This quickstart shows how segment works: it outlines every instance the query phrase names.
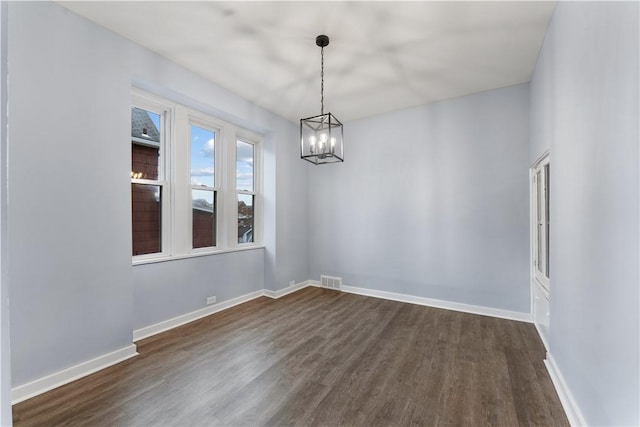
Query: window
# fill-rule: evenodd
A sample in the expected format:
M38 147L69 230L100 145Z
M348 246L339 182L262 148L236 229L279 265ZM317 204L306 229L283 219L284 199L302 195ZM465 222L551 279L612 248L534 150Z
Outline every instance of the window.
M240 249L259 245L260 218L259 214L260 170L259 164L261 139L258 135L203 113L134 89L131 113L131 192L132 214L132 251L134 263L140 263Z
M192 249L216 246L217 222L215 172L216 131L192 124L190 130L191 149L190 154L190 163L192 218Z
M254 181L254 144L238 140L236 144L236 185L238 205L237 220L237 229L238 243L241 244L254 242L253 231L254 233L254 206L255 202Z
M534 271L536 280L548 291L549 287L550 268L549 267L549 237L550 233L549 208L550 180L550 169L549 158L547 155L537 164L533 168L533 211L534 220L533 227L533 257Z
M165 127L167 111L146 104L145 107L135 106L131 108L131 186L132 208L132 250L133 256L162 253L165 247L165 236L163 232L163 220L168 211L166 205L167 182L165 176L164 154L165 150Z

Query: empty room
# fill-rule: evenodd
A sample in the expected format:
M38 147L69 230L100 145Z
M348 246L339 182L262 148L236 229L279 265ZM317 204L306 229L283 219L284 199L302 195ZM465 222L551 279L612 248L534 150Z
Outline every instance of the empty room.
M640 426L640 3L636 1L317 1L0 1L0 425L5 426L485 426Z

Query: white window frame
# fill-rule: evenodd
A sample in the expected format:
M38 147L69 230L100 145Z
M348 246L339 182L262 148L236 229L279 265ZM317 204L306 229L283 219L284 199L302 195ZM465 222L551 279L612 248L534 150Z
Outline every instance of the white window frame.
M225 216L220 214L224 211L224 197L219 197L223 191L223 175L222 171L223 167L224 141L225 139L224 124L210 117L194 111L190 110L188 114L188 128L189 136L188 141L190 154L191 137L190 133L192 125L204 129L214 132L214 186L210 187L193 185L191 182L191 157L189 153L188 159L189 165L188 170L189 174L188 178L190 187L189 194L189 204L188 227L190 239L189 252L195 254L208 253L224 246L225 237L220 224L223 216ZM215 232L216 242L214 246L199 248L193 248L193 239L192 190L213 191L215 203L216 228Z
M263 247L262 188L262 136L247 129L217 118L202 111L134 88L132 92L132 106L155 112L164 111L164 130L161 137L162 185L162 252L158 253L133 256L132 261L134 265L165 261ZM212 190L208 187L202 188L191 184L191 147L190 130L192 125L215 131L215 175L214 188L216 200L216 246L193 249L192 223L192 189L201 190ZM237 208L238 200L236 186L236 144L237 140L254 144L254 191L249 193L254 195L254 225L253 242L239 244L237 237Z
M132 255L134 262L140 262L168 257L172 254L172 206L173 193L171 184L172 168L171 162L173 143L173 124L174 110L172 106L163 100L152 95L139 91L133 91L131 106L155 113L160 116L160 135L158 171L158 180L140 179L131 177L131 184L155 185L161 187L161 252L139 255ZM156 145L130 136L130 141L147 145ZM133 236L131 232L131 247L133 247ZM130 168L132 159L128 161ZM131 200L131 193L129 199Z
M550 159L549 154L545 153L531 168L531 232L532 266L533 276L536 282L538 282L548 296L550 289L550 283L548 259L549 257L549 247L548 236L550 236L550 230L547 234L546 228L550 227L548 212L549 193ZM542 227L542 231L540 234L540 227Z
M234 214L235 218L233 230L233 236L234 244L239 247L251 247L261 240L262 223L261 206L262 183L261 174L262 159L261 140L258 135L242 130L236 132L233 145L233 172L232 176L233 188L235 195ZM237 158L237 142L241 142L250 144L254 146L253 176L253 191L239 190L237 188L236 176ZM253 196L253 242L239 243L237 235L238 221L238 211L237 207L240 194Z

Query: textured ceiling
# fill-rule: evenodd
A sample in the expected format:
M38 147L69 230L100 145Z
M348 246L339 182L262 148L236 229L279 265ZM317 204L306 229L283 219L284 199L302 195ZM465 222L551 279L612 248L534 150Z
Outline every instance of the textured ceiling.
M386 112L529 81L556 2L390 2L173 2L169 1L117 2L58 2L65 7L135 42L252 101L293 121L320 113L320 50L315 44L315 35L328 34L332 41L325 51L325 110L334 113L342 122Z

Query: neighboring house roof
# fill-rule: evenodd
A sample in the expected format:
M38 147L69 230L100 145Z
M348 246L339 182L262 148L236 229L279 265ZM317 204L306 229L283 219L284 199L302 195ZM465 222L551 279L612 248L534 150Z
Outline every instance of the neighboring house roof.
M158 130L146 111L140 108L132 107L131 114L131 136L145 140L160 142L160 135Z

